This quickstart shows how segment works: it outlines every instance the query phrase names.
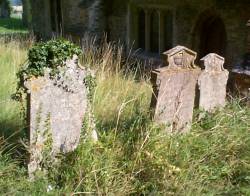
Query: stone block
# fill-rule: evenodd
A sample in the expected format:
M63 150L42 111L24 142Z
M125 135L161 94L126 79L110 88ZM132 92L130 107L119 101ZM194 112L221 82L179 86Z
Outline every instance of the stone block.
M200 69L195 66L194 62L196 58L197 54L193 51L189 49L182 46L178 46L164 53L166 56L168 62L168 66L158 69L157 69L152 72L152 81L154 92L152 99L151 106L154 112L154 120L160 124L169 125L169 128L167 128L167 132L186 132L190 130L192 122L193 111L196 91L196 86L199 74L200 74Z
M28 80L25 85L28 90L28 114L29 124L30 146L30 161L28 166L30 175L31 175L37 170L41 169L40 165L44 158L44 153L48 153L52 157L59 153L67 153L75 150L79 143L83 122L85 116L88 110L88 98L87 96L88 90L84 83L84 79L87 75L87 71L80 68L76 60L73 59L66 62L66 66L59 68L59 72L55 77L51 78L49 69L47 70L45 76ZM45 152L46 148L50 152Z
M200 92L199 103L200 108L206 111L210 112L216 109L217 108L221 108L225 106L226 102L226 88L229 75L229 72L223 68L224 62L225 62L224 58L214 53L210 53L200 60L204 61L205 70L203 70L198 80Z

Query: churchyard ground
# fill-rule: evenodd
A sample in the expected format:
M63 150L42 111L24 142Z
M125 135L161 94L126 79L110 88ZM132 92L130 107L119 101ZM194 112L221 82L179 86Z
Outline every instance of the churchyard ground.
M27 50L33 43L13 40L7 43L2 40L0 46L0 195L58 195L62 194L77 195L86 194L107 195L111 194L126 195L150 194L179 195L250 195L250 185L250 109L243 104L239 99L229 98L228 104L224 109L213 114L204 113L204 118L200 119L200 111L195 111L191 132L183 135L168 135L157 125L151 120L149 108L152 92L149 75L136 65L130 70L130 63L137 64L121 57L119 46L105 44L101 47L94 50L87 46L92 44L84 44L85 51L81 59L83 65L88 65L97 70L97 85L93 100L93 108L96 119L97 129L99 136L99 141L95 143L89 140L83 139L76 151L61 158L61 166L48 168L48 175L39 174L34 182L30 181L27 172L27 151L28 139L24 116L26 106L25 103L18 103L11 99L11 95L15 92L17 80L16 75L20 67L27 60Z

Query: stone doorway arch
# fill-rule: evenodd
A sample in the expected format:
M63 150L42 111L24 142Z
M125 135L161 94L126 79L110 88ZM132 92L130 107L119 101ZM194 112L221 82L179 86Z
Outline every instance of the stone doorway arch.
M193 32L193 47L197 52L198 50L198 57L201 58L208 54L209 53L216 53L220 55L225 57L226 51L227 39L227 35L225 25L222 19L216 12L210 10L204 12L200 15Z

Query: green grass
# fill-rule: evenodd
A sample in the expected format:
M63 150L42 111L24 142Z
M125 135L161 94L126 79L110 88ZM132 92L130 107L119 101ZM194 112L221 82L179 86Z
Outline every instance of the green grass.
M0 67L1 72L0 83L0 131L5 134L9 136L9 135L13 134L13 131L17 131L21 129L22 125L22 120L20 117L20 105L11 99L11 95L15 92L16 86L16 74L18 70L20 65L26 60L26 49L21 49L19 43L13 42L12 41L9 45L5 45L1 40L1 44L0 51L1 54Z
M98 69L97 76L97 87L94 98L94 110L97 121L97 127L100 141L93 144L90 140L82 141L76 151L62 158L62 165L50 168L48 176L40 175L34 182L30 182L27 175L26 163L24 162L25 154L19 140L21 138L25 143L27 139L24 133L12 138L8 136L24 127L20 118L20 105L14 102L9 98L15 89L15 74L19 66L26 59L26 50L18 44L13 42L6 45L0 44L0 96L1 100L0 107L0 134L0 151L0 195L82 195L86 194L99 195L150 195L240 195L250 195L250 109L241 105L237 100L232 100L225 109L214 114L205 114L205 118L201 120L195 114L192 130L188 135L166 135L162 129L151 121L149 113L149 107L152 89L148 78L141 70L136 68L132 71L128 71L127 65L136 63L121 58L121 50L115 46L106 44L101 48L92 51L85 42L85 52L82 58L83 63L89 64ZM53 188L48 194L48 187Z
M22 19L18 17L12 17L14 16L10 17L12 18L0 19L0 35L3 34L7 34L28 33L28 31L26 27L25 28L22 22Z

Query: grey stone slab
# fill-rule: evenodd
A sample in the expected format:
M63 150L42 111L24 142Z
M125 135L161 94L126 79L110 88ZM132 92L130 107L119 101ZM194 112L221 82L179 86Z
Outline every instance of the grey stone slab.
M33 78L26 82L25 85L28 90L29 129L30 139L30 154L29 173L31 174L40 169L40 164L43 160L43 154L48 146L51 150L50 154L52 156L58 153L67 153L75 150L79 143L83 121L85 116L88 111L88 107L89 105L87 96L88 90L83 81L87 73L86 71L80 68L74 59L66 62L66 67L60 68L59 73L53 80L49 75L49 69L44 77Z
M156 70L152 72L152 82L154 90L154 93L152 97L152 103L151 105L154 112L154 119L157 123L162 124L169 125L169 128L167 128L167 132L185 132L189 131L192 123L193 112L196 90L196 86L199 74L200 74L200 69L195 67L194 61L196 57L196 53L182 46L177 46L177 47L166 52L163 54L167 55L168 66Z
M225 106L226 102L226 88L229 75L229 72L223 68L224 62L225 62L224 58L216 54L212 53L207 55L203 58L200 60L204 61L205 70L203 70L198 80L200 92L199 102L200 108L206 111L212 112L213 110L221 108Z

